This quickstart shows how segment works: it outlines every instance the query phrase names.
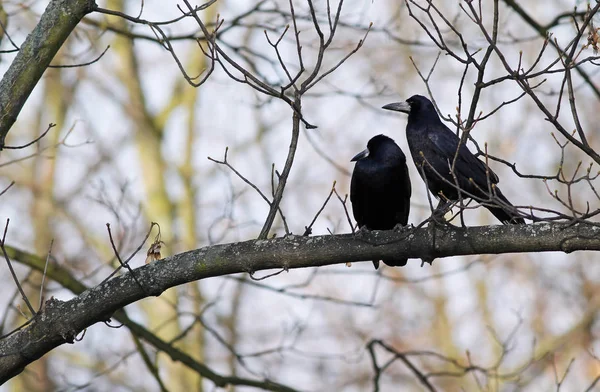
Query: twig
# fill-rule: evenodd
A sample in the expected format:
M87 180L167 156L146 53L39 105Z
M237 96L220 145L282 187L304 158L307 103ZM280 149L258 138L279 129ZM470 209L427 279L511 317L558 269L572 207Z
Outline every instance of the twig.
M51 255L54 239L52 239L50 245L47 256L45 261L43 274L40 286L39 303L39 308L38 306L39 311L41 311L43 303L43 296L44 284L48 265Z
M309 225L305 227L305 231L302 236L307 236L312 234L312 227L315 222L329 201L335 190L336 181L334 181L330 191L325 201L320 208Z
M43 138L50 130L56 126L56 124L52 123L50 123L45 131L38 137L32 141L23 145L17 146L3 146L4 149L22 149L27 147L37 142Z
M110 47L110 45L108 45L100 55L94 59L90 61L85 63L73 64L66 64L50 65L47 67L52 68L72 68L83 67L88 66L97 62L104 56Z
M11 181L11 182L5 189L0 192L0 196L4 195L15 183L15 181Z
M101 285L109 280L123 267L127 268L130 272L133 278L139 285L143 292L147 294L144 288L133 273L128 263L141 249L150 235L154 226L158 226L157 222L151 222L150 228L144 239L138 247L123 263L113 241L109 223L106 224L107 226L110 239L113 250L121 265L112 272L108 277L103 280L100 284ZM160 225L159 228L160 231Z
M224 153L224 157L222 161L217 160L211 157L207 157L207 159L218 164L225 165L231 170L243 181L248 185L254 189L267 203L270 207L272 204L271 202L258 187L244 176L231 165L227 160L228 156L228 148L227 146Z
M348 211L347 206L347 200L348 196L347 193L343 199L342 199L335 188L334 186L333 191L342 205L348 222L352 233L354 233L356 228L352 223L352 220Z
M3 235L2 241L0 242L0 246L8 266L13 279L20 293L30 312L32 317L36 315L36 313L26 295L21 285L20 284L15 272L13 268L5 247L5 241L10 220L11 219L7 219Z

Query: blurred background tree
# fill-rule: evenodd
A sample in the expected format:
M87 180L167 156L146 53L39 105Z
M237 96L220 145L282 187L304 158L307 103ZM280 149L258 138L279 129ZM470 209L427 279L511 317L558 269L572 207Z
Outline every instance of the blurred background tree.
M346 210L352 158L372 136L383 133L395 139L406 154L405 119L379 109L384 104L419 94L430 96L449 126L469 138L469 149L485 154L502 181L502 190L530 221L596 224L599 210L597 116L600 102L597 1L519 2L512 1L436 3L424 1L221 1L54 1L0 1L1 135L6 136L0 160L0 217L10 218L4 244L19 281L33 309L28 309L6 266L2 281L0 332L5 340L52 296L64 301L104 281L127 256L155 241L164 257L204 246L309 232L315 235L353 232ZM141 300L116 313L112 323L94 325L73 344L52 350L0 388L7 391L142 390L174 391L259 388L269 390L410 390L594 390L600 378L598 326L600 272L593 253L531 253L461 256L439 260L421 269L419 260L411 260L407 267L373 270L370 262L293 270L288 273L236 274L195 281ZM413 164L408 162L414 190L409 221L417 226L432 215L425 189ZM486 210L468 208L463 215L468 226L497 223ZM132 268L145 264L142 250L130 260Z

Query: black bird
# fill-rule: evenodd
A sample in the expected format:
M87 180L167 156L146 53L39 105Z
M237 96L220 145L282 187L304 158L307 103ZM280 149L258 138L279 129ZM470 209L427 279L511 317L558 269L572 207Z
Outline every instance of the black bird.
M351 161L356 161L351 181L350 199L352 203L353 215L359 227L374 230L388 230L393 229L399 224L405 226L408 221L410 207L411 185L405 155L397 144L389 137L379 134L368 141L367 149L354 156ZM404 259L382 260L387 266L405 266L408 260ZM373 260L374 268L378 268L379 260Z
M440 197L440 206L446 201L457 201L461 199L472 198L479 202L503 223L525 224L524 220L515 213L514 208L496 185L499 181L498 176L483 162L475 157L465 145L460 143L459 137L446 126L440 119L431 101L424 96L414 95L404 102L393 103L383 106L384 109L408 113L408 121L406 129L407 141L415 164L419 173L429 189L436 197ZM451 169L456 155L456 159L453 176ZM461 189L460 199L457 186Z

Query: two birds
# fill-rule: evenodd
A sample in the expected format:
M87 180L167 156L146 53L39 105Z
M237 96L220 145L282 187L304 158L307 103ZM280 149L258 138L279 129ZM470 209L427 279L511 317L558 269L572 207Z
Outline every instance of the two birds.
M435 211L445 212L451 204L461 200L472 199L483 205L499 220L504 224L521 224L525 223L497 186L498 176L483 162L474 156L466 146L460 142L460 138L441 121L431 101L424 96L416 95L403 102L399 102L386 105L383 109L402 112L408 114L406 133L409 148L417 170L429 189L440 201ZM378 135L369 140L366 149L351 159L357 162L352 175L350 196L354 217L359 227L371 230L388 230L407 225L410 208L411 186L405 155L392 139L383 135ZM382 260L387 266L404 266L408 260L404 259ZM373 260L374 266L378 269L379 261Z

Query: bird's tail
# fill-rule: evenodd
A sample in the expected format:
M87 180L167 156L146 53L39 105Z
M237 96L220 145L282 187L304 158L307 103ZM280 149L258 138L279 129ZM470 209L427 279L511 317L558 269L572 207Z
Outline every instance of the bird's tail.
M504 224L525 224L524 219L518 216L510 207L514 207L502 193L498 187L495 187L495 196L504 203L506 207L488 205L484 205L494 216Z
M406 258L404 259L383 260L382 260L384 264L385 264L391 267L399 267L404 266L408 263ZM379 266L379 260L373 260L373 264L376 270Z

